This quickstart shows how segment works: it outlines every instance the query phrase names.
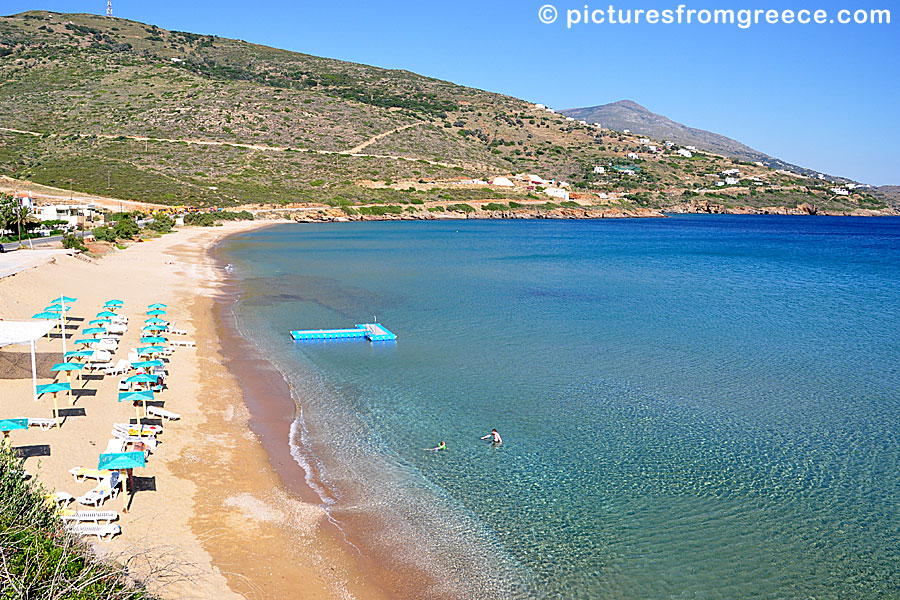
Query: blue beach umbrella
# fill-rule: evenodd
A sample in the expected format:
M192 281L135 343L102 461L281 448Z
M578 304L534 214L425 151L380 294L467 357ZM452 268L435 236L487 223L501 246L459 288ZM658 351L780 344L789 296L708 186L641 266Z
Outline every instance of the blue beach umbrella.
M149 316L154 316L165 315L167 311L160 309L153 309L155 310L151 310L146 313Z
M76 340L75 341L76 344L81 344L88 345L97 344L101 341L100 340L95 338L85 338Z
M97 313L97 317L107 318L111 318L117 315L113 312L108 310L104 310Z
M142 328L143 333L144 332L153 331L162 331L166 329L166 327L162 325L149 325Z
M126 452L122 453L105 453L100 455L98 463L98 469L103 470L119 470L145 467L145 456L143 452Z
M52 372L66 372L67 382L71 383L71 371L79 371L84 368L84 364L69 362L64 362L62 363L58 363L53 365L51 369Z
M156 354L160 353L165 349L160 346L148 346L141 348L137 349L138 356L142 356Z
M28 418L15 418L13 419L0 419L0 430L3 434L3 440L4 444L9 445L9 432L13 430L20 430L28 428Z
M91 325L95 325L104 326L110 323L112 318L106 317L103 318L97 318L89 321L90 326Z
M98 469L103 470L108 470L127 471L130 477L132 468L145 468L145 456L143 452L137 451L138 452L106 453L100 455L98 461ZM123 493L127 495L127 485L123 480Z
M167 308L167 305L162 303L154 303L149 305L148 304L148 309L154 310L157 309L163 309Z
M159 336L148 336L139 338L142 344L162 344L167 342L166 338Z
M63 302L69 304L77 301L77 298L74 298L62 295L58 298L51 301L53 303L59 303Z
M152 360L140 361L131 363L131 368L147 368L157 366L163 366L164 362L158 359L154 359Z
M143 322L146 324L164 324L167 322L163 320L155 317L152 317L147 319Z
M64 358L68 359L73 358L83 358L91 355L94 352L90 350L82 350L78 351L69 351L64 354Z
M123 305L123 301L118 299L112 299L107 301L104 305L107 306L115 306L119 307Z
M82 333L87 334L94 334L92 335L102 334L107 332L106 328L100 327L93 327L82 330Z
M145 407L144 402L153 400L154 396L152 391L148 390L144 391L119 392L118 402L129 401L135 403L137 421L135 422L140 425L140 417L139 402Z
M44 310L48 312L61 313L63 312L63 307L60 305L48 305ZM71 310L71 306L65 306L65 313Z
M44 311L31 316L34 319L59 319L59 314L54 312Z
M0 419L0 431L6 432L14 430L27 429L28 427L28 418L15 418L13 419Z
M128 383L154 383L157 381L157 377L147 374L139 374L130 377L125 380Z
M55 394L62 391L70 391L70 384L66 383L53 383L49 384L41 385L36 386L36 391L39 396L45 393L53 393Z
M53 383L51 384L40 385L36 386L36 392L38 396L48 393L52 393L53 395L54 409L57 427L60 426L57 394L62 391L67 391L71 394L71 387L69 383Z

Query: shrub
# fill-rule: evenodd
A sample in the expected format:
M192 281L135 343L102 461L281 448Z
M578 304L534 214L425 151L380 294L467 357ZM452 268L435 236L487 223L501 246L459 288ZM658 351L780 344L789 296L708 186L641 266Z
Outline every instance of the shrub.
M74 234L68 234L63 237L62 244L63 248L68 249L74 249L82 251L86 251L87 249L83 242L81 238L80 238Z
M447 206L446 209L448 211L453 211L469 213L475 212L475 209L470 205L463 203L458 204L452 204Z
M119 218L113 228L113 231L117 239L130 239L139 233L140 229L136 222L129 217L127 218Z
M504 211L509 210L510 206L500 203L496 203L492 202L486 204L482 206L482 210L489 211Z
M175 221L166 215L160 214L155 216L153 221L148 225L148 229L161 233L167 233L171 231Z
M110 227L106 226L101 226L94 229L93 233L95 240L110 242L115 242L116 238L114 231Z
M111 599L151 598L138 582L128 581L125 574L127 567L103 564L90 549L65 532L53 506L45 501L46 490L36 483L23 479L22 460L14 457L6 447L0 445L0 552L3 557L3 568L0 572L0 598L75 598L88 600Z

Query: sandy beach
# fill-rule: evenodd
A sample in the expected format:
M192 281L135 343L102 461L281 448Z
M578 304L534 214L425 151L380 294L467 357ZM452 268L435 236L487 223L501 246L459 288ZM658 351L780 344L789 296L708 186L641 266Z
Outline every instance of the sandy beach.
M288 409L251 417L235 373L248 366L226 356L222 348L229 335L214 317L227 291L209 250L222 237L267 223L231 223L215 228L188 228L91 261L60 254L43 264L0 279L0 319L25 321L61 294L78 298L68 315L68 350L107 299L119 298L130 321L113 359L124 358L130 348L137 347L148 304L159 301L168 305L166 318L188 334L171 338L196 341L196 348L178 348L169 358L167 388L157 396L182 419L166 423L160 442L144 469L135 472L140 490L105 502L102 509L118 511L122 534L109 541L93 542L99 553L128 563L138 577L150 573L150 588L164 598L388 598L363 558L326 519L314 493L294 481L286 488L278 473L279 461L291 461L290 455L267 452L256 432L286 430L294 416ZM95 486L93 480L76 482L68 471L76 466L96 467L98 455L105 449L113 424L135 418L132 403L117 403L117 377L87 373L81 382L73 378L74 404L61 395L60 408L75 409L59 429L16 431L10 436L13 447L49 445L50 455L29 457L24 465L47 488L79 496ZM0 350L0 384L3 418L52 416L53 402L49 394L33 402L28 347L8 346ZM53 382L52 364L62 361L62 344L58 337L38 341L38 384ZM270 377L257 377L254 384L263 394L269 385L274 393L284 393L284 382L273 368Z

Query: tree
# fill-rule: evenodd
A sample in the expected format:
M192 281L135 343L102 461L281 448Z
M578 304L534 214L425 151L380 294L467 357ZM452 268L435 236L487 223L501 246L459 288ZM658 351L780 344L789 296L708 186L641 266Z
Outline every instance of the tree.
M106 226L101 226L94 229L93 232L94 238L99 241L114 242L116 241L116 236L114 232L110 227Z
M135 221L130 218L120 218L112 229L117 239L130 239L139 233L140 228Z
M148 226L148 228L154 231L162 233L166 233L170 232L175 223L173 219L163 214L158 214Z
M25 206L18 206L20 202L19 200L7 195L0 195L0 229L4 229L16 232L20 222L24 229L26 220L31 213L30 209Z
M75 249L83 251L87 251L87 247L84 244L81 238L73 234L68 234L63 237L62 244L63 248L68 249Z

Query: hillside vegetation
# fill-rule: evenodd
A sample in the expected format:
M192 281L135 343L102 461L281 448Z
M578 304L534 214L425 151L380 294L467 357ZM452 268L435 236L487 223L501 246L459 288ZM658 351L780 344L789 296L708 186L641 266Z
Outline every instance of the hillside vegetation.
M884 208L884 202L862 192L839 198L822 183L703 152L686 159L671 152L648 154L635 136L593 128L537 108L525 101L412 74L311 56L218 37L173 31L118 18L38 11L0 18L0 175L103 196L151 202L205 206L323 202L336 206L379 203L411 203L408 188L395 182L438 182L434 196L464 202L467 194L451 185L453 178L478 178L522 172L569 182L575 190L614 206L664 208L704 199L723 205L795 207L806 202L834 212ZM711 177L740 163L744 175L763 177L765 185L736 185L719 190ZM602 175L593 171L599 164L606 168ZM626 159L630 152L639 153L640 159Z

